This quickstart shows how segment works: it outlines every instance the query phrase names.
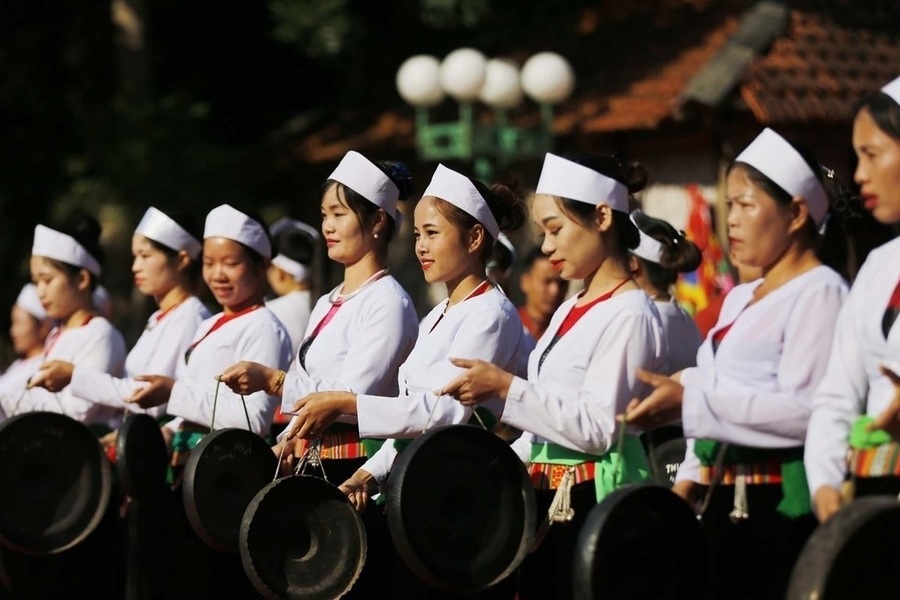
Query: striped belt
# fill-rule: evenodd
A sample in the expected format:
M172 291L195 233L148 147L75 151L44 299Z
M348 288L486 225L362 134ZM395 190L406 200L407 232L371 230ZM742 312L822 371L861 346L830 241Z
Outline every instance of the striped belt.
M567 465L543 463L531 463L528 470L529 476L535 490L554 490L558 488L564 474L569 467ZM577 484L588 481L594 480L595 476L596 463L592 462L588 462L574 465L573 480L573 484Z
M747 485L782 484L782 460L774 459L767 461L752 463L725 465L722 470L722 476L719 483L723 485L734 485L738 476L743 474ZM708 485L717 477L717 469L713 466L700 466L700 484Z
M892 442L865 449L851 449L849 453L849 470L851 474L860 477L873 477L900 476L900 444Z
M366 458L365 450L356 429L346 429L342 428L337 431L326 431L321 438L320 458L325 459L349 459ZM300 452L306 453L310 443L309 440L304 439L299 441L300 445Z

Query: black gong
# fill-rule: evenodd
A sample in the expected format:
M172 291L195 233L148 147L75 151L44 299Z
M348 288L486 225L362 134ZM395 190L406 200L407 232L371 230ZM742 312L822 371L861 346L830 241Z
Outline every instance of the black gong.
M158 495L165 491L168 465L168 452L158 422L151 416L141 413L132 413L126 417L116 436L116 472L125 492L135 499L140 499Z
M244 512L255 495L272 480L278 459L263 438L248 430L233 428L224 428L206 435L191 452L185 466L183 484L183 499L187 516L197 535L211 547L224 552L239 552L239 533Z
M34 555L45 555L58 553L74 546L86 538L99 524L108 505L112 484L110 463L94 434L82 423L62 414L46 412L32 412L12 417L0 425L0 481L4 482L0 496L0 542L18 552Z
M707 575L703 568L697 569L697 565L706 565L708 548L705 535L694 513L686 503L662 484L630 484L617 489L592 508L578 536L573 571L573 589L576 600L606 599L611 600L693 600L705 598L708 587Z
M900 537L900 503L896 496L877 495L857 498L815 529L807 541L793 569L787 592L787 600L831 600L847 598L869 598L892 597L900 588L900 546L897 542Z
M367 549L365 528L359 515L341 491L334 485L320 478L306 475L296 475L274 481L258 492L245 511L240 532L240 553L245 572L257 591L266 598L283 598L313 600L332 600L340 597L350 590L363 568Z
M433 429L416 438L395 460L387 483L386 504L388 527L400 556L412 571L430 585L447 591L468 593L485 589L510 574L524 558L531 544L536 525L536 510L533 490L523 464L507 443L491 432L474 425L452 425Z

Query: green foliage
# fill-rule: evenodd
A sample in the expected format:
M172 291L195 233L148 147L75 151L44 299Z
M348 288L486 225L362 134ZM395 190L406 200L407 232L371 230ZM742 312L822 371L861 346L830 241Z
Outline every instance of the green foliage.
M269 8L274 24L272 31L273 38L282 44L299 46L309 57L325 59L336 57L347 51L348 47L352 43L351 38L361 27L359 19L349 8L350 0L270 0Z
M424 24L440 29L470 28L482 25L492 13L491 0L420 0L420 9L421 19Z

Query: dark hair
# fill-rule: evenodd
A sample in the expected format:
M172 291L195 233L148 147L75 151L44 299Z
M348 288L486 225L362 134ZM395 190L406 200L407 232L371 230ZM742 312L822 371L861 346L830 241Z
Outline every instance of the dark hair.
M855 108L854 115L858 115L860 111L864 109L868 111L878 127L885 133L896 140L900 140L900 104L891 97L880 91L861 100Z
M479 194L483 197L502 232L508 232L517 230L525 223L526 211L523 197L516 184L509 185L496 183L489 187L477 180L467 178L472 182ZM444 199L437 198L435 209L461 232L467 232L479 223L477 219ZM496 245L500 245L485 228L485 243L481 248L480 257L484 265L488 263Z
M829 204L825 219L825 230L823 235L819 235L819 228L810 215L806 225L806 234L819 259L825 264L846 277L848 249L846 234L863 221L863 204L861 198L842 185L838 183L832 170L819 164L811 150L806 146L791 140L786 140L800 155L824 187ZM733 162L728 171L738 168L742 169L753 184L775 200L777 206L788 207L792 201L793 196L753 166L742 162Z
M536 245L530 249L528 253L524 256L522 265L523 272L529 271L536 261L541 259L548 260L550 259L543 252L540 245Z
M702 253L698 246L686 238L683 232L679 232L667 221L649 216L642 212L636 211L632 215L640 231L662 244L662 252L658 263L636 256L640 263L643 271L649 280L652 286L660 290L666 290L676 283L679 273L690 272L696 270L702 262Z
M275 241L279 253L297 262L308 266L312 264L314 259L315 253L316 240L307 232L299 229L291 228L286 228L275 236Z
M74 239L102 266L105 259L105 252L99 243L102 229L98 220L89 213L79 210L74 210L64 219L59 226L53 227L56 231L69 235ZM73 278L83 268L61 261L49 259L62 270L69 273ZM100 284L99 277L88 271L90 280L90 287L92 291Z
M183 211L171 214L167 212L165 214L174 221L198 241L203 240L203 232L200 221L194 213ZM202 242L201 244L201 253L197 258L191 257L191 262L188 271L188 276L192 282L198 282L202 271ZM168 261L173 261L177 258L179 251L158 242L150 238L146 238L150 245L166 255Z
M494 241L487 263L488 268L495 268L505 273L510 270L516 257L514 252L499 239Z
M610 155L601 156L584 154L564 157L569 160L593 170L617 181L626 187L630 195L639 192L645 187L648 177L647 171L640 163L632 162L625 164L621 154L617 152ZM613 210L613 231L616 237L619 254L623 257L627 256L627 251L636 248L639 244L640 240L638 231L625 212ZM559 197L559 204L565 213L584 225L590 225L596 213L596 206L585 202Z
M320 197L332 186L336 186L338 198L347 205L356 216L364 231L370 230L373 226L376 214L382 209L351 188L335 180L328 179L321 190ZM408 168L404 163L397 161L372 161L399 189L398 200L404 201L414 193L414 189L412 177ZM386 247L396 233L397 225L393 215L387 215L386 225L379 236L382 241L382 248Z

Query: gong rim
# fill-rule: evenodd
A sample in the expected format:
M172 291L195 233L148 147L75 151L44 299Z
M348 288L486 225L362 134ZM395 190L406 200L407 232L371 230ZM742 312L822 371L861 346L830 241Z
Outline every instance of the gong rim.
M536 511L534 491L524 465L507 443L491 432L473 425L449 425L433 429L416 438L395 459L386 487L386 513L389 531L400 557L417 576L434 587L451 592L472 593L483 590L499 582L515 570L528 553L536 528Z
M895 565L900 553L895 542L900 534L900 501L894 496L873 495L857 498L815 528L801 551L792 571L786 598L790 600L812 599L829 600L850 597L876 597L887 589L897 589L900 577L895 570L884 566Z
M244 511L257 492L270 482L277 464L277 459L264 439L251 431L237 428L224 428L205 435L191 452L185 465L183 481L183 501L189 522L200 539L213 548L222 552L235 553L239 552L239 534Z
M112 490L112 468L100 443L86 425L63 414L38 411L15 416L0 424L0 477L7 484L0 497L0 543L16 552L32 555L47 555L60 553L80 543L96 529L107 510Z
M705 598L707 591L707 578L696 573L696 564L705 565L708 548L705 534L693 511L684 501L665 486L652 483L626 485L612 492L590 510L578 535L572 573L574 597L579 600L630 598L654 598L660 600L680 598Z
M167 447L156 419L144 413L131 413L125 419L116 436L116 473L125 492L132 498L137 500L159 495L166 490L166 480L169 461Z
M327 600L339 598L347 593L357 581L365 563L367 552L367 538L364 523L341 489L324 480L310 475L295 475L271 482L256 494L244 513L240 535L240 553L245 572L257 591L266 598L302 598L306 600Z

